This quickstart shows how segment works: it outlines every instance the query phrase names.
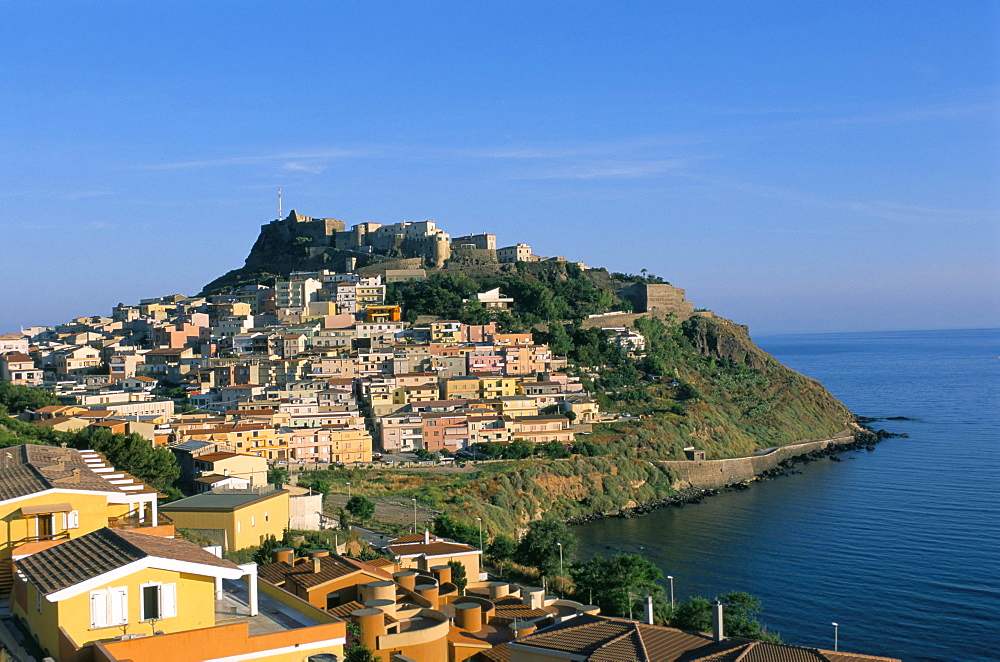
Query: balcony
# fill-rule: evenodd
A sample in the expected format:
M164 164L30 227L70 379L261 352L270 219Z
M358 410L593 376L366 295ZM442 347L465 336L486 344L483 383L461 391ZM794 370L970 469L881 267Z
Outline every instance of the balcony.
M13 545L15 546L26 543L52 541L69 539L70 535L69 531L64 530L60 532L28 536L22 539L12 541Z
M173 527L174 524L172 519L162 513L157 512L157 517L154 523L150 517L146 517L142 520L136 515L131 515L123 517L108 517L108 527L114 529L133 529L159 527Z

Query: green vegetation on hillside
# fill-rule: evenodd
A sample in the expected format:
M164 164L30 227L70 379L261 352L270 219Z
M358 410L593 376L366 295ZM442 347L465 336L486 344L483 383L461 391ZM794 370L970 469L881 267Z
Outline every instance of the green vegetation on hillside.
M458 320L468 324L484 324L495 320L505 332L523 332L538 324L544 324L554 320L581 320L592 314L605 312L628 305L620 301L609 290L599 287L574 263L556 263L540 265L517 263L514 270L483 273L446 270L433 273L426 281L390 284L387 289L386 304L402 306L407 320L413 321L423 314ZM514 299L513 310L503 311L485 308L473 295L499 287L503 295Z

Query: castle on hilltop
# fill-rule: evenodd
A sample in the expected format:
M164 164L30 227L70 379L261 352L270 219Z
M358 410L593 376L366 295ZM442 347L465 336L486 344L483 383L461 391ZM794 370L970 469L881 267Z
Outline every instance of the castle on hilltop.
M485 233L452 238L450 234L437 227L434 221L401 222L392 224L368 222L353 225L348 229L345 222L332 218L312 218L292 210L287 217L274 220L262 226L258 242L261 247L272 246L299 247L313 257L329 251L381 256L403 260L419 259L429 268L441 268L450 259L466 264L497 264L540 261L529 245L522 243L504 247L497 247L496 235ZM254 262L253 254L249 261Z
M305 238L312 247L327 247L332 249L365 253L373 253L404 258L423 258L435 267L441 267L450 256L450 235L436 227L435 221L403 222L387 225L369 222L357 224L348 229L344 221L331 218L316 218L300 215L293 209L285 219L277 219L262 227L262 234L273 233L286 240Z

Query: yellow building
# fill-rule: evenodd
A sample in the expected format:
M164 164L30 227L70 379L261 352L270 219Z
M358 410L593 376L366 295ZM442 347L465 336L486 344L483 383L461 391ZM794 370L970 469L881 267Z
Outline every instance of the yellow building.
M251 487L267 485L267 461L264 457L223 451L193 456L194 469L197 475L215 474L228 477L235 477L248 480Z
M458 343L462 342L462 336L461 323L457 321L445 320L430 322L430 340L433 342Z
M270 534L281 540L289 522L289 491L277 490L262 494L260 489L205 493L179 500L162 506L161 510L174 521L175 526L193 530L212 539L226 550L237 550L261 544Z
M76 651L85 645L99 640L111 640L129 632L148 634L155 632L172 633L215 625L214 599L216 579L237 579L246 573L235 564L219 558L189 542L128 531L104 528L16 561L17 576L12 604L13 613L24 622L47 654L60 662L76 659Z
M442 380L441 385L441 396L443 400L466 399L475 399L479 397L480 389L480 378L469 376L459 376Z
M184 431L180 438L184 441L202 441L211 443L239 454L248 454L272 460L288 460L288 444L291 432L287 430L275 429L268 425L260 423L238 424L227 424L217 426Z
M12 610L43 648L45 654L60 662L123 662L127 661L214 662L249 660L265 662L303 662L307 659L342 659L347 630L343 621L289 594L276 600L269 596L267 585L257 583L256 564L236 566L188 542L137 533L103 529L16 561L19 570Z
M534 416L538 415L538 407L537 402L534 398L522 396L504 396L496 399L496 401L499 405L499 410L502 414L513 417L521 417Z
M519 395L520 393L517 379L512 377L484 377L480 379L480 392L479 397L485 399L491 399Z
M23 545L30 544L36 549L56 541L76 538L110 525L119 528L150 528L162 524L172 533L172 527L157 514L157 491L123 472L117 471L96 452L29 444L0 450L0 590L0 594L9 591L11 579L11 559Z

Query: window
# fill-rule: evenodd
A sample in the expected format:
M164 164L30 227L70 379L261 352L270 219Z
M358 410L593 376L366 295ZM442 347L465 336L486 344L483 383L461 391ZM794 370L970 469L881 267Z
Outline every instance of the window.
M128 587L113 587L90 592L91 629L123 625L128 623Z
M176 583L165 584L156 583L143 585L141 589L141 621L159 620L177 615L176 604Z

